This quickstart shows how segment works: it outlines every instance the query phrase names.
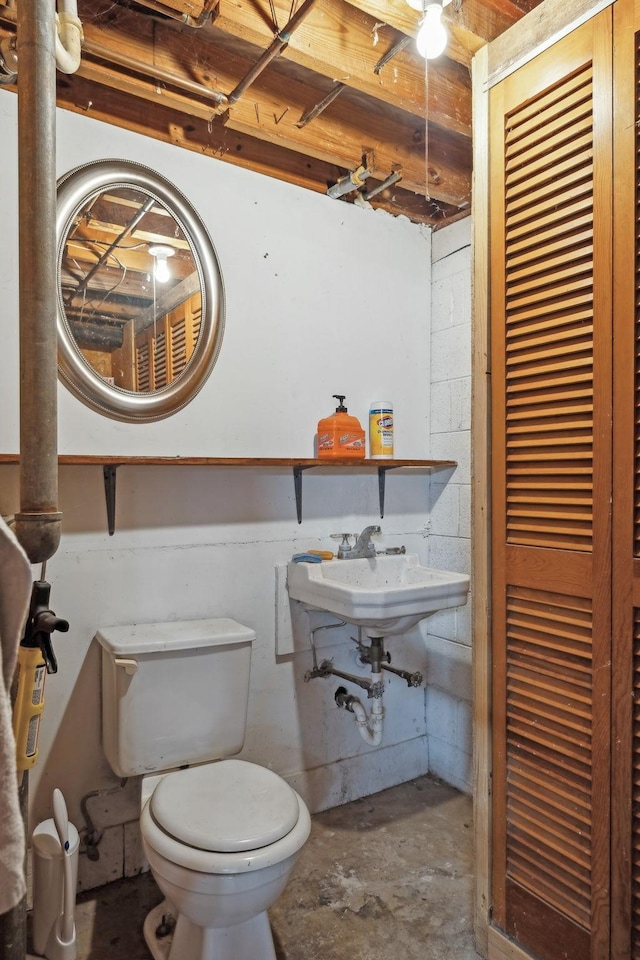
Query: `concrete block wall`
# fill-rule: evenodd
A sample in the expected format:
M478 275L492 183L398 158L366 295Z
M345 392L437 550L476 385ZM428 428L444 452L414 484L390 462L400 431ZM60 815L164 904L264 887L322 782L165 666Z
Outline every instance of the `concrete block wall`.
M429 561L432 566L470 573L470 523L471 317L471 221L467 218L433 234L432 245L431 344L431 402L430 447L433 458L454 458L459 464L453 473L445 471L433 472L430 485ZM436 615L425 622L427 634L426 715L430 772L466 792L471 792L472 721L471 700L471 610L473 585L466 606Z

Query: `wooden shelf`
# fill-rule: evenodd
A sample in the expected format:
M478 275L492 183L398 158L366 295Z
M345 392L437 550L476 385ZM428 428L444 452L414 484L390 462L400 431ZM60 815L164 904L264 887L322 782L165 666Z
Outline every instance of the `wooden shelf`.
M59 465L101 465L103 470L109 534L114 535L115 525L116 471L120 466L212 466L261 468L270 467L288 467L293 469L296 510L298 523L302 523L302 472L314 468L347 468L353 470L376 469L378 474L380 517L384 517L385 480L387 471L405 468L428 470L454 468L458 465L452 460L420 459L344 459L328 460L313 458L252 458L128 456L74 455L60 455L58 459ZM18 454L0 454L0 464L18 464L20 459Z
M78 455L63 455L58 456L59 465L162 465L187 465L247 467L298 466L305 468L338 466L355 468L370 467L392 469L402 467L424 468L428 469L456 467L458 462L451 460L421 459L363 459L359 460L347 459L329 460L313 458L254 458L134 456ZM19 454L0 454L0 463L15 464L19 463Z

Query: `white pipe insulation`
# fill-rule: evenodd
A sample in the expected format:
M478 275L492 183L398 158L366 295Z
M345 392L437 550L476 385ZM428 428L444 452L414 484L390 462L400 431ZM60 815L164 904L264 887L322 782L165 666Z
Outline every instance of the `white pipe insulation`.
M81 23L77 14L77 0L58 0L58 11L56 15L56 22L57 34L55 40L55 56L57 69L66 74L74 74L80 66L81 52L81 47L84 37Z

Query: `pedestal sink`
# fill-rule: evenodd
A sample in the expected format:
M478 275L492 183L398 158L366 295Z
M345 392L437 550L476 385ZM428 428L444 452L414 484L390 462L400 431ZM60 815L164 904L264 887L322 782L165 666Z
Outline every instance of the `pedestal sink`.
M388 636L405 632L421 620L439 610L466 604L469 585L468 575L421 566L417 555L408 553L399 555L381 555L367 559L330 560L319 563L289 562L287 572L289 597L300 602L308 609L326 611L345 621L364 628L369 636Z

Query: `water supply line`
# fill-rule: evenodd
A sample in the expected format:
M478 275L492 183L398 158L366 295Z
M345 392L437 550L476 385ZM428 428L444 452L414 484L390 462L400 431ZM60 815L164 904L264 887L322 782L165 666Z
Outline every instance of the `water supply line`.
M341 178L327 189L327 195L334 199L338 199L347 194L360 189L371 175L371 171L362 164Z
M93 790L82 797L80 804L81 811L85 822L85 827L80 832L82 843L80 853L86 854L89 860L96 861L101 857L98 847L105 830L96 828L88 808L88 801L93 798L102 798L122 791L127 783L127 777L120 779L119 785L113 787Z
M318 626L314 628L310 631L310 644L312 652L313 669L309 673L305 675L305 682L312 678L312 675L318 675L319 668L315 643L315 634L323 630L329 630L338 628L346 625L346 622L341 620L334 623Z
M213 100L218 107L224 108L237 103L251 85L273 60L277 58L288 45L292 36L312 10L317 0L304 0L301 6L290 18L283 28L278 30L269 46L229 94L208 87L180 76L162 68L136 59L115 49L108 48L93 40L87 40L84 50L92 59L102 60L138 70L142 74L170 85L189 94ZM81 22L77 16L77 0L59 0L60 12L57 18L59 33L56 37L55 54L59 69L66 73L73 73L78 69L80 62L80 49L84 39ZM0 40L0 84L15 82L17 71L17 54L10 38L6 46ZM201 27L210 21L217 11L218 0L207 0L200 17L194 19L186 15L172 17L194 27ZM171 18L170 11L161 4L147 0L147 6ZM12 21L15 15L11 9L5 9L3 14Z
M293 34L309 13L315 4L317 0L304 0L301 6L290 18L283 28L277 32L269 47L265 50L256 63L237 85L227 98L229 104L236 103L252 83L264 70L283 50L288 44Z
M113 48L106 47L93 39L87 41L84 48L90 59L102 60L137 70L143 75L168 84L185 93L213 101L217 107L224 108L238 102L249 87L274 59L279 56L288 44L292 36L312 9L317 0L305 0L299 10L294 13L282 29L278 30L275 37L269 46L229 94L208 87L195 81L190 80L154 64L149 64ZM216 12L218 0L211 2L207 1L200 17L195 20L187 15L172 17L195 27L200 27L209 22ZM170 12L161 5L146 0L147 4L153 9L168 16ZM5 68L8 73L12 70L9 62ZM8 52L7 60L11 60Z

